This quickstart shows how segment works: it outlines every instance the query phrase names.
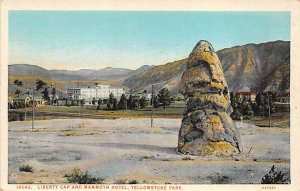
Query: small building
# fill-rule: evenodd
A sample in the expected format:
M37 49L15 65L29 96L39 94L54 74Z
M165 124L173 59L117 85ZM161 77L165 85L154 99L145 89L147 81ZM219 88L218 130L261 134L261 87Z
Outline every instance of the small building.
M23 95L20 95L17 97L11 99L11 103L19 104L17 103L19 103L28 105L32 99L31 100L31 96L26 94L21 94Z
M290 103L290 92L285 92L281 97L281 102Z
M253 102L255 101L257 93L253 91L247 91L249 92L243 91L238 91L234 92L234 94L241 97L242 98L246 97L248 98Z

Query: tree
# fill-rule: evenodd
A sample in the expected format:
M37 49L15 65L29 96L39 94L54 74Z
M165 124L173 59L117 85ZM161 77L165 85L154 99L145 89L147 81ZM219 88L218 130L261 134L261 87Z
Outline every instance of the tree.
M127 108L130 109L131 109L132 101L132 95L130 95L128 100L127 103Z
M143 96L139 101L140 108L143 109L148 105L148 103L145 96Z
M109 110L114 108L114 104L115 100L114 95L113 93L110 93L109 98L107 104L107 109L109 109Z
M256 101L255 99L256 103L255 114L259 116L264 116L265 108L265 100L264 95L260 92L258 92L256 97Z
M121 95L121 96L120 100L118 104L118 109L125 110L127 109L127 99L124 93Z
M39 90L44 86L46 85L46 82L43 81L39 79L37 79L36 84L36 89Z
M112 93L110 93L108 102L111 104L113 104L114 96L114 94Z
M248 97L244 97L242 102L241 103L241 108L242 114L243 116L247 116L249 118L253 116L253 112L250 102L250 98Z
M160 106L160 103L158 98L155 94L153 97L154 98L151 98L150 105L152 106L153 101L154 101L154 108L156 108ZM155 100L151 100L153 99Z
M18 86L22 86L23 84L24 83L20 80L14 80L14 82L13 83Z
M104 102L99 98L97 102L98 103L97 110L103 109L101 107L101 104Z
M239 96L238 96L234 93L232 92L230 96L231 104L231 105L233 109L233 111L230 116L233 118L231 119L240 120L241 116L242 116L241 105L240 99Z
M54 100L56 95L56 88L52 88L51 94L52 96L53 101Z
M21 92L20 90L16 90L15 93L15 94L19 96Z
M92 103L94 106L96 104L96 100L94 96L93 98Z
M50 100L48 88L46 87L41 93L44 95L42 96L44 100L50 101L48 100Z
M112 106L110 102L107 102L107 109L110 110Z
M132 99L131 105L131 109L136 110L139 108L139 100L137 98L133 98L135 99Z
M80 105L83 106L84 106L85 102L85 100L83 99L80 100Z
M116 110L117 110L117 99L115 98L113 98L113 103L112 101L113 108L111 109Z
M164 109L171 104L171 99L168 89L164 88L160 90L158 94L158 97L159 101L164 108Z

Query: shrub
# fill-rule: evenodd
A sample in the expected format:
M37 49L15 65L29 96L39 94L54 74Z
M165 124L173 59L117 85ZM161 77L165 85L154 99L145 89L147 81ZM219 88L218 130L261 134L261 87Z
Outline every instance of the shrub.
M276 167L273 165L271 168L271 169L268 174L265 174L262 178L262 179L261 183L264 184L284 184L288 183L289 179L290 178L285 178L286 174L281 171L276 171Z
M19 167L19 171L29 172L33 172L33 167L29 165L23 165Z
M65 174L65 176L70 183L87 184L99 184L103 183L103 180L105 179L99 178L94 177L88 173L88 171L83 172L78 168L74 168L69 174Z
M136 180L131 180L127 183L132 184L138 184L138 181Z

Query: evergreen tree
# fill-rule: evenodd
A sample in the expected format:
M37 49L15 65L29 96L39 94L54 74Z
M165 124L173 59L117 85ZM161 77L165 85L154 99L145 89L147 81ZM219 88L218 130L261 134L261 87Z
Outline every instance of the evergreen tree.
M148 105L148 103L145 96L143 96L139 101L140 108L143 109Z
M52 99L55 99L56 93L56 88L52 88L51 95L52 95Z
M18 80L14 80L13 82L15 86L16 85L18 84Z
M132 103L132 99L133 99L131 94L127 102L127 108L129 109L133 109L131 107Z
M158 97L155 95L154 94L152 99L151 97L150 105L152 106L152 103L154 103L154 108L156 108L160 106L160 103ZM153 101L151 100L154 99Z
M41 93L44 95L42 96L44 100L50 101L48 100L50 100L48 88L46 87Z
M37 79L36 84L36 89L39 90L44 86L47 84L43 81L39 79Z
M112 93L110 93L108 102L111 104L113 104L114 100L114 94Z
M242 102L242 112L243 116L246 116L248 118L252 117L254 112L253 111L251 104L250 97L244 97L243 101Z
M158 97L159 101L164 108L164 109L171 104L171 97L169 93L168 89L164 88L160 90L158 94Z
M92 102L92 105L95 105L96 104L96 100L94 96Z
M21 93L21 91L20 90L16 90L15 93L15 94L19 96Z
M102 109L101 104L104 102L99 98L97 102L98 103L97 110L98 110Z
M21 86L23 85L23 82L20 80L14 80L13 84L14 82L14 85Z
M112 107L113 110L117 110L117 99L115 98L114 97L112 103L113 109Z
M110 110L112 106L110 102L107 102L107 109Z
M241 116L242 116L241 105L239 96L238 96L234 93L232 92L230 97L231 101L231 105L233 109L233 111L230 116L233 118L231 119L240 120Z
M117 100L115 98L113 93L110 93L109 98L107 102L107 109L110 109L108 110L113 109L117 109Z
M265 107L264 111L267 117L269 112L269 106L270 108L270 114L275 113L276 111L275 105L276 95L275 97L274 93L270 92L266 92L268 93L265 93L264 98Z
M135 98L133 99L132 100L131 105L131 109L136 110L139 108L139 100Z
M256 115L260 116L264 116L265 106L265 99L264 95L260 92L258 92L256 98L256 106L255 111Z
M120 100L118 104L118 108L122 110L126 110L127 108L127 99L124 93L121 95L121 96Z

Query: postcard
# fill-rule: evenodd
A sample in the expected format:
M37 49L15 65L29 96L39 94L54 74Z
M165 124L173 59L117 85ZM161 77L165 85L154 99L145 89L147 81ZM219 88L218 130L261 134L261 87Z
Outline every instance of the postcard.
M125 0L119 1L79 1L3 0L1 6L1 190L116 190L159 190L178 191L203 190L300 190L299 145L299 95L299 33L300 1L194 1L152 1L148 0L134 1Z

